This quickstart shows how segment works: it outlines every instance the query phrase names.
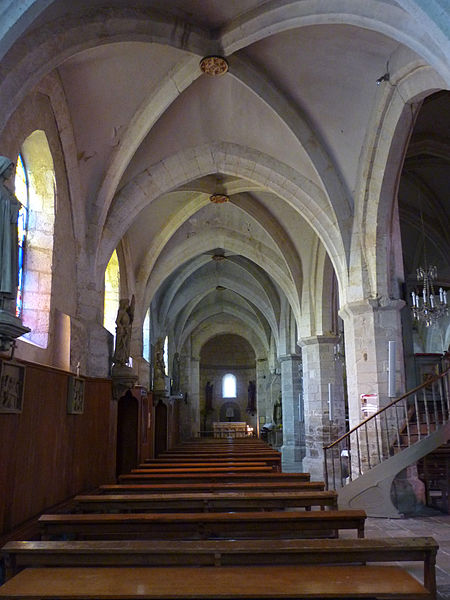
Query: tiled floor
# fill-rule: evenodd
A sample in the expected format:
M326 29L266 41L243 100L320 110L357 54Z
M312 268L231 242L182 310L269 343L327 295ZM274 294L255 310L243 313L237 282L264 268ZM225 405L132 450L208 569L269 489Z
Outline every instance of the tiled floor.
M411 518L397 519L368 518L365 526L366 537L385 537L416 536L432 536L439 544L436 573L438 596L438 600L450 600L450 515L435 512L432 516L424 516ZM422 580L422 567L417 563L398 563L402 566ZM344 535L343 531L340 537L348 537Z

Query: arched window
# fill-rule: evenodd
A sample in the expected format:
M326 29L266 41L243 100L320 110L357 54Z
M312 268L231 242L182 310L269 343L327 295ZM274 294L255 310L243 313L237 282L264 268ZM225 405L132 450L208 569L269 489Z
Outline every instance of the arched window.
M150 318L150 307L146 314L143 325L143 357L147 362L151 362L151 346L150 325L151 327Z
M168 341L168 337L166 336L164 341L163 354L165 369L165 375L168 376L168 370L169 372L168 365L168 358L169 360L168 351L168 345L169 345Z
M17 305L17 312L21 314L23 324L32 330L22 338L43 348L47 347L48 341L52 279L53 247L56 189L55 175L53 159L45 132L41 130L36 130L26 138L22 145L20 153L16 161L15 194L23 205L19 219L19 235L22 239L22 247L19 252L19 264L21 264Z
M105 283L104 306L104 318L103 325L114 337L116 332L116 321L119 304L120 282L119 263L117 253L115 249L105 271Z
M23 296L24 274L24 261L26 241L28 226L29 196L29 184L28 177L23 158L19 153L17 160L15 176L15 194L22 205L19 212L18 225L18 241L19 245L18 264L19 271L18 274L18 288L16 300L16 316L21 318L23 309Z
M229 373L224 376L222 380L222 398L236 398L237 396L236 378L233 374Z

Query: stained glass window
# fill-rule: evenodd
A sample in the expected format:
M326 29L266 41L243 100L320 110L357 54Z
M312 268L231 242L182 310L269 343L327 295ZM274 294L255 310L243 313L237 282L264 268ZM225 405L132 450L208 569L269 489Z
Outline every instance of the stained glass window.
M150 337L150 307L146 313L143 325L143 356L149 363L151 359L150 354L150 346L151 342Z
M15 194L22 206L19 212L18 223L18 240L19 244L18 265L18 288L16 300L16 316L20 317L23 309L24 268L24 263L28 223L29 201L29 183L27 173L22 155L20 153L17 159L15 178Z
M224 376L222 380L222 398L236 398L237 394L236 391L236 378L233 374L229 373Z
M163 353L165 369L165 375L168 376L168 338L166 335L164 342L164 346Z
M115 249L105 271L105 285L104 308L104 326L114 337L116 332L116 320L119 304L120 276L118 256Z

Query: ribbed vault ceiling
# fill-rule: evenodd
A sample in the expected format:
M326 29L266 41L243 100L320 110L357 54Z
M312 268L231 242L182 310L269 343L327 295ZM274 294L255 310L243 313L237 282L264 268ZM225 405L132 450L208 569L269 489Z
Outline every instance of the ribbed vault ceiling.
M354 200L364 175L360 164L381 90L375 81L389 69L392 77L430 63L444 75L445 49L421 29L421 22L403 9L404 2L370 0L321 2L288 2L284 0L140 0L80 1L46 2L28 32L29 47L48 55L49 72L30 75L30 86L34 77L57 76L73 133L80 187L87 199L85 207L89 252L99 280L114 247L121 248L121 268L127 272L125 294L136 293L140 317L152 302L160 331L172 331L178 346L196 331L200 340L223 330L247 334L257 354L267 352L273 339L282 353L292 350L288 323L308 321L311 332L321 333L329 328L331 303L326 301L326 312L313 307L317 298L332 294L331 260L342 292L348 272ZM425 108L407 158L401 189L400 217L417 232L417 211L411 198L419 185L427 199L427 214L437 233L435 248L441 255L448 243L448 230L439 219L442 210L448 219L448 157L449 125L448 96L441 97L438 109L447 124L433 122L431 103ZM200 74L199 60L208 53L222 53L229 59L230 71L219 79ZM217 190L229 194L230 203L212 204L208 197ZM414 245L405 241L407 270L416 260ZM223 254L223 261L212 261L213 254Z

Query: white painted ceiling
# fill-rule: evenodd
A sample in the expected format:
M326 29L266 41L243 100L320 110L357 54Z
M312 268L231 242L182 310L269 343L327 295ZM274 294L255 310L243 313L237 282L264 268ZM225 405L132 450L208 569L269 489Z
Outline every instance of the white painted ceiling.
M280 163L319 195L326 192L323 176L310 156L319 145L344 191L349 212L361 178L360 165L380 88L375 81L388 70L394 72L412 63L424 63L420 45L429 43L425 33L418 43L408 43L409 31L419 26L398 2L373 0L326 2L296 2L265 0L109 0L106 8L103 0L59 0L50 4L29 28L35 32L55 28L60 32L73 23L89 25L92 15L105 15L105 33L87 47L76 47L55 67L64 91L76 144L82 188L86 196L86 213L93 218L95 202L107 226L125 197L143 174L167 160L195 148L224 143L264 155L274 170ZM280 304L286 296L296 314L305 282L315 267L310 262L311 249L321 243L309 223L312 219L250 177L217 174L199 177L186 172L183 184L165 190L130 216L113 245L123 245L131 262L131 288L141 286L141 302L155 301L161 309L161 328L172 327L181 341L190 315L200 319L214 319L207 306L223 307L217 313L252 319L260 337L268 348L271 331L276 339ZM424 149L416 156L408 155L400 190L400 205L407 270L413 269L418 256L412 233L417 225L417 180L426 188L430 201L424 209L440 240L436 247L437 260L444 264L442 253L448 247L449 189L449 95L443 95L425 104L412 139L445 138L446 154L437 158ZM125 19L134 14L172 24L175 34L183 29L186 41L163 44L126 34L109 44L108 29L114 19ZM230 72L217 79L200 74L201 41L206 49L222 50L230 62ZM208 198L219 185L230 194L231 203L214 206ZM228 258L221 264L211 262L211 256L219 248ZM173 100L165 102L165 90L174 90ZM216 291L216 284L226 287L225 293ZM192 73L189 65L193 60L197 66Z

